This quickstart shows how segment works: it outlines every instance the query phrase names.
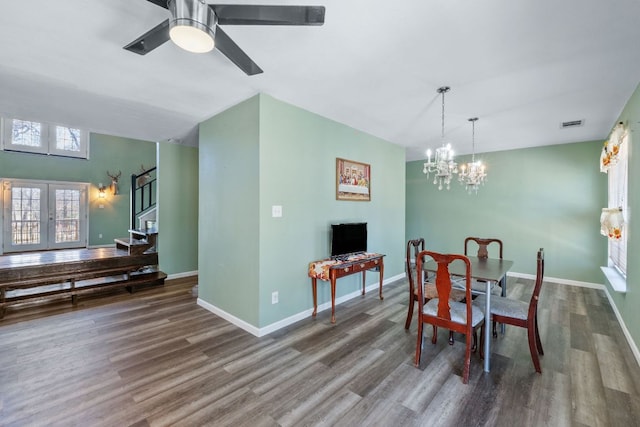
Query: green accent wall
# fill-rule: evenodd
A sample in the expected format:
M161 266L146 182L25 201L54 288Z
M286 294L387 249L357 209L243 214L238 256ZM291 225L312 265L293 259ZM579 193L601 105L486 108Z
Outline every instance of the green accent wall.
M635 150L639 149L640 140L637 136L640 131L640 86L638 86L627 103L620 116L616 122L622 121L627 124L629 131L629 177L628 196L629 206L627 230L628 234L627 261L627 293L614 292L605 279L605 282L616 306L622 317L636 345L640 345L640 292L640 263L636 262L640 255L640 240L637 236L640 232L640 221L634 217L634 213L640 213L640 152L636 153ZM606 253L606 243L603 239L602 245ZM603 202L603 208L606 203L606 197ZM606 265L606 261L602 260L602 265Z
M403 274L405 202L405 151L401 147L265 95L258 95L202 123L200 127L200 177L199 296L205 301L257 327L263 327L313 308L310 280L307 275L308 262L329 256L330 251L330 224L363 220L368 223L368 250L385 254L385 278ZM371 202L337 201L335 193L336 157L363 162L371 165ZM338 280L337 297L359 290L361 276L355 275ZM329 283L319 282L318 304L330 301ZM274 205L282 206L282 218L273 218L271 212ZM369 272L366 284L376 283L379 275ZM271 304L271 293L279 292L279 304Z
M159 260L161 270L170 275L172 274L193 272L198 270L198 148L168 143L159 143L158 148L158 167L157 171L158 183L158 207L157 216L159 231L158 244Z
M152 168L156 163L156 143L93 133L90 136L89 159L81 159L4 151L0 151L0 178L29 179L37 180L78 182L91 184L88 196L89 204L89 222L88 241L89 245L106 245L113 244L113 238L126 236L129 225L129 195L131 174L139 172L141 164ZM114 196L107 192L107 198L100 202L97 197L97 187L99 183L107 185L111 182L106 171L113 173L122 172L119 182L119 194ZM105 208L99 209L101 203ZM102 238L97 237L102 233Z
M258 297L259 293L258 271L259 267L259 158L259 97L253 97L223 112L201 124L199 131L199 227L198 250L199 281L198 292L199 298L253 325L259 325Z
M406 238L424 237L428 248L437 251L463 253L464 239L469 236L500 238L504 245L504 258L514 260L513 272L535 274L537 249L545 248L545 276L594 283L602 283L603 276L599 268L606 257L606 242L599 232L599 220L601 209L606 200L606 176L599 172L598 162L602 141L596 141L487 153L478 156L487 166L488 180L478 193L469 195L458 182L452 182L450 191L440 190L422 173L423 161L407 163L407 195ZM459 156L456 160L459 164L470 160L468 156Z

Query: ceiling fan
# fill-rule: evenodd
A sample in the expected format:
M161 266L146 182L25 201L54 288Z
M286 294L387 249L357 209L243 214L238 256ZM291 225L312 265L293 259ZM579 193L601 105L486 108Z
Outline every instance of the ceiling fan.
M229 36L218 25L320 25L324 24L325 6L301 6L208 4L203 0L146 0L170 11L171 17L124 47L124 49L141 55L145 55L170 39L183 49L198 53L209 52L215 47L237 66L248 75L255 75L263 72Z

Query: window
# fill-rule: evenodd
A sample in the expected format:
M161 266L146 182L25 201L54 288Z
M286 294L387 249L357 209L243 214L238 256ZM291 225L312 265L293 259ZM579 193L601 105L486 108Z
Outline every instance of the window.
M617 164L611 166L608 172L608 207L613 208L621 207L626 220L628 209L627 198L628 176L628 136L625 136L621 141ZM620 240L608 239L608 250L610 261L610 266L615 268L622 276L626 278L627 264L627 239L628 231L624 228Z
M81 129L68 127L61 125L44 123L14 118L3 118L2 122L3 128L2 136L3 142L3 149L7 150L74 157L83 158L88 158L88 132Z

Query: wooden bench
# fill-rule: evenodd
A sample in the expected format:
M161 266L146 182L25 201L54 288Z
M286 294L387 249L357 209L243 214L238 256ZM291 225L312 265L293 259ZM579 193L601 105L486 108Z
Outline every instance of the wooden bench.
M133 286L163 284L167 274L157 270L158 258L157 252L130 255L125 251L114 248L98 248L40 252L9 255L0 257L0 320L4 315L7 306L23 302L63 296L71 296L72 303L76 304L78 295L116 286L125 286L132 292Z

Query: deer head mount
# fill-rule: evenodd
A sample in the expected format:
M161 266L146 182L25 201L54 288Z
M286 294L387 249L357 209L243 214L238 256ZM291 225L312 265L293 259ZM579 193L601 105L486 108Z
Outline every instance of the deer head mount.
M119 194L118 181L121 175L121 170L120 172L119 170L117 174L112 174L107 171L107 175L111 178L110 190L111 189L113 195L115 195Z
M144 186L150 179L151 181L151 177L149 173L144 173L148 170L147 169L144 165L145 164L141 164L139 175L137 179L137 186L140 187Z

